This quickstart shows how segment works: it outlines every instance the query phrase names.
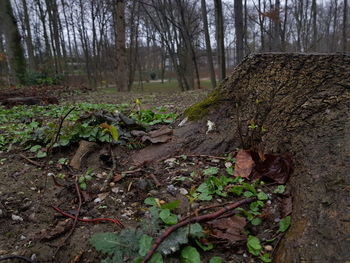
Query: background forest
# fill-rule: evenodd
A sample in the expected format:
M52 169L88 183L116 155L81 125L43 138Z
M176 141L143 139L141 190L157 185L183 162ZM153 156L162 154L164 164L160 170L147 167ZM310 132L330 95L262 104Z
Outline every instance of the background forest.
M114 85L120 91L129 91L134 83L142 84L151 80L165 81L175 78L181 90L188 90L201 86L200 81L204 78L209 78L214 88L217 80L225 79L227 71L231 69L250 53L261 52L349 52L348 0L169 0L145 0L139 1L117 0L0 0L0 85L7 86L20 83L26 85L49 85L63 82L68 85L84 84L92 87Z

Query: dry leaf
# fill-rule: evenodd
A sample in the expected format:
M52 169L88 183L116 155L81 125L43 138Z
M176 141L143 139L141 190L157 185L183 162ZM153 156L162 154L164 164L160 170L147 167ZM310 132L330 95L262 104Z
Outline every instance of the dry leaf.
M237 154L236 159L236 163L234 171L234 176L237 177L239 176L243 178L248 178L251 173L253 168L255 164L250 153L250 151L242 150L240 150Z

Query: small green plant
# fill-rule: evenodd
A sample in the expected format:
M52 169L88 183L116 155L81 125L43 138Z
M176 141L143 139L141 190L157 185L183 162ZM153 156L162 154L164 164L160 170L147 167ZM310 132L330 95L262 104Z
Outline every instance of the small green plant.
M249 253L255 256L257 256L264 262L272 262L272 261L269 254L267 253L262 253L262 247L260 241L257 237L250 235L249 234L247 242L247 246Z
M170 211L174 209L175 209L179 206L179 201L177 200L170 203L161 205L159 202L159 199L151 197L145 199L144 203L148 205L151 205L154 210L153 210L165 224L169 225L173 225L177 223L178 221L177 216Z
M279 230L277 231L281 232L284 232L290 227L291 223L291 218L292 217L288 216L284 218L279 222Z
M80 176L79 175L78 182L80 189L85 191L87 188L87 183L91 181L92 181L94 173L93 174L93 169L89 168L88 168L85 174Z
M227 193L225 190L225 186L235 181L235 179L224 176L222 176L218 178L214 176L209 176L204 183L203 183L197 188L197 192L199 192L198 199L204 201L208 201L212 199L214 195L218 195L223 197L227 197ZM209 170L211 171L210 173L214 172L214 170ZM215 172L217 172L216 169Z

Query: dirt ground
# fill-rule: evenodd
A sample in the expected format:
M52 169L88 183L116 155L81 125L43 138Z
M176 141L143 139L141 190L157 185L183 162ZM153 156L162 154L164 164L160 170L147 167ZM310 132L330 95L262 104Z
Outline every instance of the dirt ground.
M180 205L174 212L184 218L189 211L211 205L217 205L238 199L231 196L224 199L217 197L209 202L194 202L191 206L186 196L192 185L198 186L204 179L203 170L214 166L224 173L228 162L223 157L199 155L183 156L180 148L152 147L140 151L136 150L132 151L122 147L115 148L113 152L116 159L115 177L105 190L101 191L111 168L110 156L106 156L106 146L99 145L98 149L83 162L80 170L74 171L69 166L57 163L60 157L71 159L77 148L73 147L62 149L53 153L48 164L48 160L30 162L30 153L17 149L0 153L0 257L6 255L16 255L26 257L27 262L100 262L104 257L91 246L90 239L93 234L103 232L119 232L121 227L111 222L95 223L78 221L72 234L73 221L54 210L58 207L73 217L78 209L79 201L74 180L75 176L84 174L88 168L93 169L93 180L88 184L88 191L81 191L81 208L78 217L83 219L108 218L120 220L125 227L134 226L147 215L147 206L143 203L146 197L154 197L168 203L179 199ZM203 89L181 93L171 92L153 93L149 92L139 93L114 93L109 90L63 92L60 96L61 103L79 101L105 103L131 103L137 98L141 99L143 108L162 106L179 113L194 103L203 99L210 90ZM282 235L275 235L279 225L275 219L283 216L284 199L277 195L273 195L271 186L262 186L263 191L270 192L270 204L267 206L269 217L260 228L254 227L249 229L250 233L258 235L265 240L274 240L266 249L271 252L278 243ZM245 237L234 246L216 239L210 240L218 248L205 253L201 260L208 262L211 256L220 256L226 262L258 262L247 253ZM169 258L164 262L180 262L176 253L174 258ZM191 134L191 126L177 136ZM192 181L185 180L192 173L196 174ZM12 259L7 262L23 262L22 259ZM168 158L162 158L170 152L174 153ZM149 158L157 160L149 164ZM59 174L64 174L66 178L59 178Z

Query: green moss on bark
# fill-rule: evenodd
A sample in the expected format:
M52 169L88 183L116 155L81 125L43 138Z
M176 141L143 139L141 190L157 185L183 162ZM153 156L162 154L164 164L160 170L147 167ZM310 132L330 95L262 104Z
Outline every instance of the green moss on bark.
M214 105L218 104L222 95L220 91L220 89L216 89L206 98L202 101L193 105L187 109L186 109L184 113L186 117L190 120L199 120L206 116L209 112L209 108Z

